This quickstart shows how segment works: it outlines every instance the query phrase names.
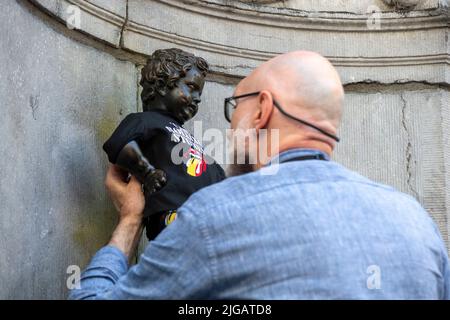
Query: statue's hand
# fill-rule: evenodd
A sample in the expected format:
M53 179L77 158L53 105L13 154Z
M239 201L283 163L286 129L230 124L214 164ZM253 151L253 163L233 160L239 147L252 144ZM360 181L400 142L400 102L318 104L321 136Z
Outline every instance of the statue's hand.
M147 174L145 178L144 185L144 191L146 194L150 194L155 192L158 191L163 188L167 181L166 173L163 170L159 169L154 169Z

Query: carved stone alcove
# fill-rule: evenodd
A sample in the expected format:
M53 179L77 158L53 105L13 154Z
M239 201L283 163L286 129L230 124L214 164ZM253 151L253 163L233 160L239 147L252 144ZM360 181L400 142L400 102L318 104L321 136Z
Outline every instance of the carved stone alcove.
M280 53L296 50L312 50L323 54L336 66L347 89L349 120L344 119L342 135L354 143L340 145L335 156L343 163L378 180L394 185L418 198L437 220L446 238L447 232L447 216L450 211L450 155L448 99L448 89L450 82L450 59L448 6L444 0L356 0L340 1L310 0L260 1L199 0L123 0L114 2L103 0L28 0L63 23L67 20L69 5L80 9L81 16L79 30L97 40L133 54L148 55L158 48L177 47L193 52L207 59L212 68L211 81L219 81L223 85L212 85L205 96L213 111L211 126L222 126L216 106L218 97L224 96L231 88L227 86L246 75L262 62ZM433 186L438 185L448 188L435 194ZM390 136L388 144L380 137L380 131ZM436 155L430 158L422 156L431 153ZM393 167L386 170L388 161ZM366 150L356 153L354 148ZM389 154L389 160L381 160Z
M448 0L403 1L399 0L155 0L19 0L1 2L0 25L4 31L0 51L2 115L0 149L4 150L0 170L0 232L4 246L0 246L0 299L64 299L67 295L71 267L84 268L96 251L108 242L118 217L103 185L108 161L101 147L126 114L142 110L140 103L140 71L147 55L160 48L177 47L197 54L207 59L213 68L204 88L199 114L186 127L200 123L203 131L210 129L224 131L230 126L223 116L223 98L232 95L237 82L264 61L280 53L295 50L313 50L325 55L337 68L345 85L346 94L343 120L338 135L342 138L333 155L333 160L375 181L389 185L416 198L433 218L448 245L450 228L450 56Z
M313 50L325 55L337 68L345 85L346 95L343 121L338 133L342 139L333 156L333 160L375 181L389 185L418 199L436 222L448 245L450 226L450 55L448 1L440 0L409 1L359 0L285 0L281 1L233 0L19 0L2 2L0 25L7 31L1 36L4 44L0 49L0 64L4 81L0 81L2 104L1 146L6 160L0 167L0 231L7 243L0 248L0 270L0 299L22 298L27 299L65 298L67 291L67 267L74 265L83 268L95 252L106 243L116 222L116 214L104 187L103 181L108 161L102 150L102 145L120 121L129 113L141 110L139 92L140 69L147 55L160 48L177 47L193 52L207 59L213 68L202 95L201 111L192 121L202 121L202 128L224 130L230 126L223 117L223 98L231 95L237 82L264 61L280 53L295 50ZM67 29L67 21L79 13L79 23L74 30Z
M102 0L28 0L63 23L69 18L70 6L76 6L81 13L79 31L99 41L133 54L149 55L157 48L177 47L196 53L207 59L212 67L211 77L230 84L246 75L262 62L280 53L296 50L312 50L323 54L336 66L346 86L366 84L388 85L393 84L416 84L448 87L450 83L450 47L448 43L449 23L448 8L444 0L407 1L393 0L351 0L343 2L334 2L319 0L252 1L204 0L123 0L114 2ZM412 157L408 155L408 169L412 166ZM395 10L407 8L408 12ZM408 153L412 147L405 147ZM404 176L412 176L410 171ZM450 207L450 194L447 202Z
M115 47L147 55L157 48L172 46L188 49L201 54L211 62L213 72L232 77L242 77L260 63L279 53L300 49L316 51L328 57L339 70L345 83L368 81L387 83L393 82L424 81L432 83L449 82L449 48L445 45L448 29L448 17L436 1L427 1L428 8L422 10L412 11L406 16L396 12L384 11L376 15L340 12L295 10L286 7L254 6L255 2L266 4L273 1L246 1L254 4L246 4L241 1L203 0L134 0L109 2L98 0L61 0L56 2L51 0L30 0L59 19L67 20L67 6L74 5L81 9L81 31ZM381 6L386 2L391 5L414 5L417 1L382 1L365 1ZM186 23L181 24L176 22L181 17ZM317 5L326 6L325 2L317 1Z

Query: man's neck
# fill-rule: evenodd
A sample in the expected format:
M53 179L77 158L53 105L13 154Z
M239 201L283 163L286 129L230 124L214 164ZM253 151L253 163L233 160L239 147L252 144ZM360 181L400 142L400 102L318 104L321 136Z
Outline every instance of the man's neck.
M332 147L329 145L323 142L319 141L305 141L302 143L290 143L282 145L280 145L279 152L280 153L289 150L298 148L311 149L318 150L323 152L330 156L331 156L332 152Z
M285 139L281 141L279 145L278 152L271 154L269 158L273 158L281 153L289 150L301 148L304 149L311 149L321 151L325 153L331 157L332 152L334 146L324 141L311 139L305 140L300 139L302 138L291 138L289 139ZM258 163L253 167L256 171L267 163Z

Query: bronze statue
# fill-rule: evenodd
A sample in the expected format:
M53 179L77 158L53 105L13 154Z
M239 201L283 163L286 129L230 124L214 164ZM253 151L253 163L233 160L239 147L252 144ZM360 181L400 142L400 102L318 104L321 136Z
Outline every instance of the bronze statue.
M205 80L209 67L204 59L178 49L165 49L154 52L143 69L140 83L143 88L141 96L144 112L130 114L123 120L103 147L110 161L131 173L142 183L146 201L144 214L147 236L150 240L156 237L162 229L176 218L176 211L189 196L199 189L224 179L225 175L221 167L210 158L203 153L203 148L193 136L182 125L197 113ZM172 151L182 145L180 157L184 160L180 163L174 161Z

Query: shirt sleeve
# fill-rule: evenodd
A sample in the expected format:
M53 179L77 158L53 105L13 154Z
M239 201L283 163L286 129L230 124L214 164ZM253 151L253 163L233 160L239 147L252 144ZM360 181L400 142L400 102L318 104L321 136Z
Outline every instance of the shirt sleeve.
M444 299L446 300L450 300L450 265L448 260L448 256L446 256L444 261Z
M157 127L156 125L159 119L155 119L155 113L150 114L141 112L142 113L133 113L128 115L124 118L108 140L103 144L103 149L107 154L110 162L115 163L118 155L126 144L134 140L146 140L152 137L156 131Z
M74 289L70 294L70 299L201 299L210 297L214 280L212 268L213 263L212 257L201 221L193 214L181 208L177 215L177 219L161 232L155 240L150 242L141 257L139 263L134 266L127 271L125 256L116 248L109 246L102 249L95 255L91 263L82 274L79 289Z
M128 269L128 264L126 256L117 248L113 246L106 246L97 252L86 269L82 272L79 284L79 288L73 289L69 295L69 299L76 300L83 300L94 299L106 292L117 283L118 279L124 275Z
M436 223L430 218L429 218L437 236L439 241L438 247L438 251L440 252L441 269L442 289L442 293L439 298L440 299L450 300L450 264L446 246L438 227Z

